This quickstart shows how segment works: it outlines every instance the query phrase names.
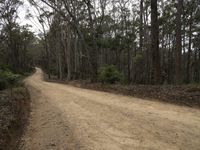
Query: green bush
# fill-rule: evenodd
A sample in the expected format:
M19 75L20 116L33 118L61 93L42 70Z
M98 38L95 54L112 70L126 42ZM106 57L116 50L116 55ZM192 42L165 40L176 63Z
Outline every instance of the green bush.
M122 76L116 68L115 66L111 65L107 65L102 67L98 70L98 78L100 82L105 83L113 84L113 83L121 81L122 77Z
M0 70L0 90L6 89L6 88L10 87L10 88L16 85L18 82L20 78L20 75L15 74L10 71L6 70Z
M0 90L2 90L6 89L7 85L8 85L6 80L5 79L1 79L0 77Z
M136 64L141 63L144 59L144 57L142 53L140 52L139 51L133 59L134 63Z

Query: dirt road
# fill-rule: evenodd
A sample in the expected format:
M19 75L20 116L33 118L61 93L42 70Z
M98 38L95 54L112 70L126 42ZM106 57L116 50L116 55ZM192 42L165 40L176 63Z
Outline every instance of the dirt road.
M200 150L200 111L198 110L186 107L182 107L164 103L156 102L125 96L90 90L77 88L71 86L54 83L45 82L42 78L42 72L38 67L36 73L27 79L26 83L31 93L32 100L30 122L24 135L19 149L26 150L147 150Z

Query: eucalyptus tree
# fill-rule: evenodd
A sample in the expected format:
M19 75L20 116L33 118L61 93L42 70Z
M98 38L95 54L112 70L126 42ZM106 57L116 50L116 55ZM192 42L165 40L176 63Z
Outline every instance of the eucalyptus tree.
M196 24L198 14L196 10L198 5L192 1L172 0L168 1L146 0L93 0L76 0L72 1L60 0L55 1L49 0L33 0L34 4L41 4L38 8L43 12L43 6L51 8L53 21L49 24L49 30L46 34L48 39L47 43L49 47L51 56L51 68L55 69L60 79L65 77L69 80L74 79L91 79L91 81L96 81L98 68L106 64L113 65L124 75L124 81L127 83L153 84L168 83L176 83L178 84L182 82L182 76L187 77L192 81L194 77L193 72L197 72L193 64L198 61L198 45L197 38L198 32ZM41 23L46 23L43 15ZM195 5L189 5L193 3Z
M182 40L181 38L182 34L181 27L182 29L182 24L181 20L183 5L183 0L177 0L177 5L176 3L177 8L176 17L176 42L175 59L175 83L180 84L182 81L182 71L181 73L182 65L181 61L182 53Z
M8 54L11 59L10 58L10 63L12 63L12 68L16 70L19 69L19 58L18 54L19 49L16 46L16 39L15 35L16 31L15 28L17 28L16 20L18 16L17 15L17 10L22 3L21 1L17 0L12 0L14 1L8 0L4 0L6 1L0 1L0 10L1 28L3 35L5 38L6 45L9 52L9 54Z
M32 23L33 21L35 25L36 24L34 20L32 21L32 19L36 18L39 25L37 25L38 29L42 34L43 35L39 37L41 37L43 42L43 46L45 50L46 58L44 61L46 62L44 63L49 65L47 65L47 69L49 80L51 77L51 57L48 39L47 32L46 30L49 28L50 28L52 20L52 12L48 10L43 6L40 6L39 3L35 3L37 2L30 0L32 1L29 1L32 6L34 6L33 10L31 11L34 11L34 16L30 13L27 14L26 18L30 20Z
M160 60L159 43L159 32L158 17L157 0L151 0L151 42L152 58L153 75L153 79L152 83L155 84L160 84L160 71L161 73L160 66Z

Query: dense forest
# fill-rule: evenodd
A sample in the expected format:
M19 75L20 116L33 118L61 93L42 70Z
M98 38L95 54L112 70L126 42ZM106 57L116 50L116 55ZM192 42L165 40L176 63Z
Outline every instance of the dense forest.
M35 35L31 31L29 26L20 26L17 22L18 15L17 10L24 3L19 0L0 0L0 65L8 67L15 72L25 72L35 65L41 66L47 73L49 77L56 76L61 80L75 80L79 79L88 80L95 82L111 76L111 82L118 81L127 84L169 84L200 83L200 5L198 0L67 0L29 0L34 9L41 27L39 35ZM33 14L27 14L27 19L31 19Z

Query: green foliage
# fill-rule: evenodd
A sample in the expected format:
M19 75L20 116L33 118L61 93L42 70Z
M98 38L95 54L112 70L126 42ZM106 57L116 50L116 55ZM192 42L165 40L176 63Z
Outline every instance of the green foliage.
M133 59L135 64L141 63L143 61L144 57L142 53L137 53L135 57Z
M102 67L98 70L98 78L100 82L105 83L114 84L112 83L118 82L122 80L122 74L120 73L119 72L116 68L115 66L111 65L107 65Z
M20 78L20 75L12 73L11 71L7 70L0 70L0 90L6 89L6 88L10 87L10 88L16 85L17 85L18 82Z
M5 79L1 79L0 77L0 90L2 90L6 89L7 85L7 83Z

